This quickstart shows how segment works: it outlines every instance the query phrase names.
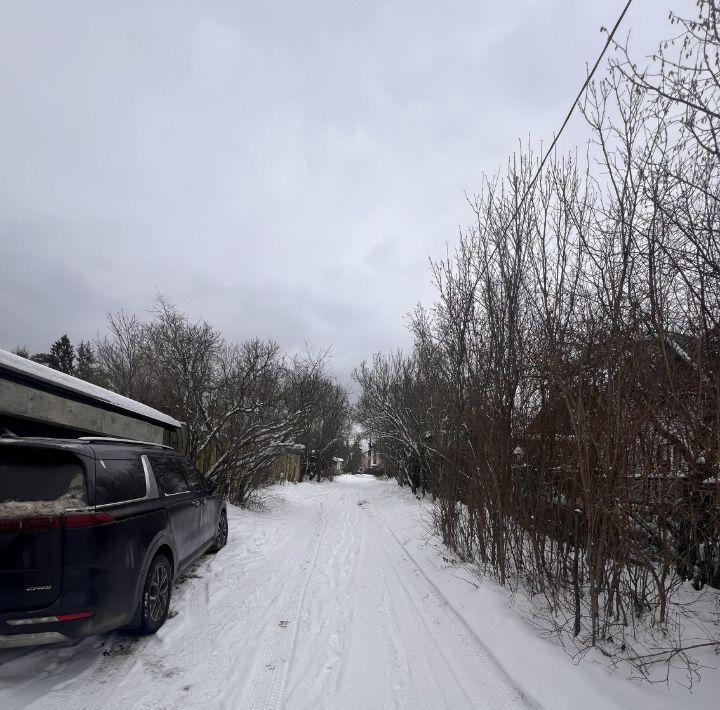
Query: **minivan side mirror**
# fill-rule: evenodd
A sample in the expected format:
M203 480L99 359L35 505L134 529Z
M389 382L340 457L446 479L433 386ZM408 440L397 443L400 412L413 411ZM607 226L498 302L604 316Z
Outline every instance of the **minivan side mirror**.
M216 482L212 480L207 480L206 482L208 493L212 494L216 491L217 487Z

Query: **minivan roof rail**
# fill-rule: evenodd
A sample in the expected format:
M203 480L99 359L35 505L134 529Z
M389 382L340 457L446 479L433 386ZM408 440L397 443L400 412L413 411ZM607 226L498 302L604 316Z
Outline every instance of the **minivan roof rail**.
M169 449L172 450L172 447L166 445L153 442L149 442L113 437L107 437L87 436L85 437L79 437L78 440L89 443L119 443L146 446L150 446Z

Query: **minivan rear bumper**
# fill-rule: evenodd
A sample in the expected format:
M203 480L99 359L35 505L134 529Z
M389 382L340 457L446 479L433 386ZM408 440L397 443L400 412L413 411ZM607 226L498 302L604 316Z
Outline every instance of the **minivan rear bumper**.
M9 635L0 635L0 649L42 645L64 642L70 640L67 636L58 632L40 632L36 633L28 633Z
M86 616L87 612L80 614L58 614L44 610L40 612L35 612L32 616L19 614L6 614L0 615L0 648L7 648L58 643L77 640L103 632L108 628L94 613ZM70 618L76 616L81 616L81 618Z

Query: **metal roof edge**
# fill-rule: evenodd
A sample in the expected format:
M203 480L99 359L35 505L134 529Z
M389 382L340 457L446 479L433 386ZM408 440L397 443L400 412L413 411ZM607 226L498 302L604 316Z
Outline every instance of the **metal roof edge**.
M41 364L0 349L0 368L24 377L31 381L36 381L103 404L131 416L178 429L182 427L182 422L147 405L67 374L60 372Z

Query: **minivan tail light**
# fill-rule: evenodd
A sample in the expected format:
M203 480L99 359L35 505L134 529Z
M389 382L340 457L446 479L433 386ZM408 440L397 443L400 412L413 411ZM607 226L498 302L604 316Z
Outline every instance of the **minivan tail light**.
M90 611L86 611L67 614L63 614L54 616L40 617L33 617L18 619L10 619L5 622L11 626L22 626L62 622L67 622L85 619L94 616L94 612Z
M114 522L114 518L105 512L85 512L81 513L65 513L63 516L63 526L66 528L79 528L92 527Z
M94 612L90 611L83 612L73 613L71 614L57 615L56 618L58 622L65 622L79 620L88 618L94 616Z

